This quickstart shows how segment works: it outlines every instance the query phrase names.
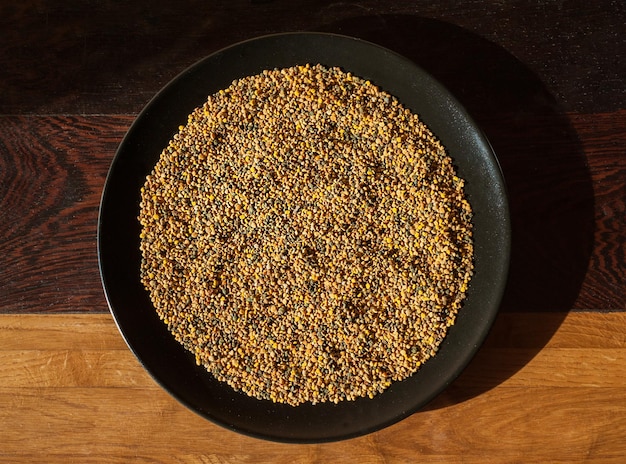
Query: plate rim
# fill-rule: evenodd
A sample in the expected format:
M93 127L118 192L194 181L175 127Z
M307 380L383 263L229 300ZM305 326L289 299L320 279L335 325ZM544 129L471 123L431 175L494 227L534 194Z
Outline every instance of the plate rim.
M267 34L237 42L215 51L197 61L180 72L166 84L148 101L137 115L127 130L118 147L109 167L102 191L99 207L97 223L97 247L98 263L102 285L110 312L120 333L131 351L157 384L184 406L200 416L228 429L246 435L277 442L298 443L318 443L342 440L362 436L387 427L404 419L422 408L443 391L467 367L486 338L498 313L506 285L510 263L511 239L511 225L505 179L497 156L485 134L463 106L447 88L416 63L396 52L375 43L358 38L335 33L317 32L285 32L274 34ZM146 116L171 88L183 78L220 54L237 49L246 44L274 38L287 38L291 36L321 36L356 42L366 47L373 47L392 55L420 73L422 78L429 80L429 84L445 94L468 123L474 128L481 143L488 147L490 161L497 170L498 181L502 191L503 231L504 259L499 263L504 274L493 296L496 300L495 307L485 314L486 319L474 338L479 341L465 357L459 368L454 371L440 387L432 391L426 400L391 419L373 426L319 439L313 438L308 439L300 437L296 438L267 433L262 433L229 424L213 416L208 411L199 411L193 404L166 385L142 359L125 327L120 323L116 309L111 301L103 263L102 246L102 224L105 206L111 183L111 179L129 141Z

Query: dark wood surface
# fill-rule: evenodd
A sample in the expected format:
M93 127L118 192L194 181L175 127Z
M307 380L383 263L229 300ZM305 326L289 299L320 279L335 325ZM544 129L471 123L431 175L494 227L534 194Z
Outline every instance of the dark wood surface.
M432 462L624 462L626 437L625 383L626 323L626 7L623 1L401 1L255 0L151 2L76 1L54 2L24 0L0 5L0 421L0 462L416 462L418 458ZM285 31L326 31L354 36L383 45L413 60L449 88L482 127L498 154L508 187L513 227L513 248L509 282L497 320L483 348L461 377L422 411L381 432L338 444L301 446L278 445L240 436L200 419L166 394L140 367L115 329L100 283L96 246L97 211L107 171L120 142L140 110L165 84L190 65L225 46L251 37Z
M194 62L228 44L264 34L291 30L327 31L356 36L389 47L413 60L443 82L457 96L483 128L499 156L508 185L513 225L513 248L510 281L501 310L508 311L626 310L625 270L626 132L626 9L621 2L419 2L241 1L215 2L141 2L121 8L116 2L17 2L0 8L0 275L1 313L74 312L107 312L99 279L95 242L98 205L107 170L118 145L137 113L161 87Z

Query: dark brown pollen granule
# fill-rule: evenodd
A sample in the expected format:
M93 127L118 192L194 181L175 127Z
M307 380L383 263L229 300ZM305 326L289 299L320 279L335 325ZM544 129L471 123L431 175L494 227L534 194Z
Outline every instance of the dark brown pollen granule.
M366 81L336 68L308 65L272 71L234 81L231 86L209 97L204 105L196 109L168 144L141 191L141 278L159 315L175 338L216 378L252 396L293 405L371 397L417 371L438 349L464 300L473 269L472 214L449 155L427 127L393 97Z

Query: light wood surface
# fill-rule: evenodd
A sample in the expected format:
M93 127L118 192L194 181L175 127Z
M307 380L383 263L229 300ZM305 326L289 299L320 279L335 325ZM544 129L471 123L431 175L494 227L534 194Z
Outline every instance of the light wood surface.
M420 412L384 430L356 439L320 445L293 445L274 443L239 435L207 421L182 406L152 380L126 346L109 314L75 315L0 315L0 462L90 462L295 463L341 462L368 463L412 462L622 462L626 453L626 313L502 313L478 355L458 380Z

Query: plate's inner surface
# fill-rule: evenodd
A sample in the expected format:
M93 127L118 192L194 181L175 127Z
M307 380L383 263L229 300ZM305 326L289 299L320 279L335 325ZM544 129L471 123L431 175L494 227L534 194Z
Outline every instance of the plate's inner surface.
M266 37L242 43L212 55L184 72L158 94L137 118L121 145L108 176L101 204L98 237L100 267L105 290L112 313L127 343L151 375L177 399L196 412L223 425L248 434L283 441L325 441L351 437L375 430L397 421L420 408L454 379L469 361L484 338L496 314L506 279L509 250L509 219L503 180L495 157L487 141L459 104L435 81L409 61L383 48L351 38L322 34L285 34ZM202 105L208 95L229 86L233 80L271 69L308 64L341 68L370 81L392 95L421 118L442 142L465 182L465 191L474 213L474 274L465 304L437 354L408 379L394 384L373 399L365 398L337 403L303 404L296 407L251 398L214 379L171 335L159 319L139 278L141 257L139 249L139 207L140 189L163 149L194 108Z

